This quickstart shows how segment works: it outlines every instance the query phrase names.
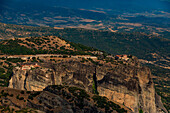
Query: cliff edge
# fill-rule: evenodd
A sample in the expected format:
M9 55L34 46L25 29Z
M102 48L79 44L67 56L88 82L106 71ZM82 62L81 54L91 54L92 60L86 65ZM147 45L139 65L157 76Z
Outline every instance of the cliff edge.
M145 113L168 113L161 103L161 98L155 93L154 84L152 80L152 75L149 69L145 67L140 66L137 59L135 58L130 61L134 63L128 64L114 64L110 62L99 62L99 65L97 65L92 62L82 62L77 59L62 60L55 63L48 62L40 63L40 67L34 69L24 70L18 67L13 69L13 74L9 82L9 88L12 88L33 91L42 91L46 86L51 85L66 85L78 87L83 89L91 93L97 93L101 96L104 96L111 100L119 103L124 105L130 109L135 113L142 111Z

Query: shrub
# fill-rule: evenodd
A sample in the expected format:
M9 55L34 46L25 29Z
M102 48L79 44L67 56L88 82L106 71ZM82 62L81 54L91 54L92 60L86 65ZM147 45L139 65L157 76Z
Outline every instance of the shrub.
M143 110L141 109L139 109L139 113L143 113Z
M28 94L32 93L30 91L26 91L27 95Z
M126 57L131 58L132 58L132 55L129 55Z
M19 95L17 95L16 98L19 99Z
M24 91L19 92L22 94L24 94Z
M19 100L24 100L24 97L20 97Z
M86 92L85 90L75 87L69 87L68 90L75 96L79 99L81 100L85 98L89 100L89 96L90 97ZM78 92L80 93L77 93Z
M0 73L5 73L5 70L2 68L0 68Z
M107 101L109 100L105 97L100 96L96 95L95 94L92 98L94 101L95 103L96 101L97 107L104 108L105 108L105 112L107 112L111 111L111 107L114 111L115 110L119 113L126 113L127 111L119 106L119 105L116 104L111 101Z
M31 95L29 95L28 98L29 99L33 100L33 96Z
M3 93L3 96L7 97L9 94L7 93Z
M20 62L24 62L25 60L20 59L22 58L7 58L7 61L15 63Z
M67 55L63 55L63 58L67 58L68 56Z
M4 90L2 90L1 93L2 95L4 92Z
M11 97L13 97L13 94L8 95Z
M36 92L30 95L34 96L32 97L35 97L41 93L42 92Z
M39 100L40 105L42 102L42 100Z
M4 64L2 63L4 62L0 62L0 65Z
M84 58L83 57L81 62L83 62L81 63L87 62L89 61Z

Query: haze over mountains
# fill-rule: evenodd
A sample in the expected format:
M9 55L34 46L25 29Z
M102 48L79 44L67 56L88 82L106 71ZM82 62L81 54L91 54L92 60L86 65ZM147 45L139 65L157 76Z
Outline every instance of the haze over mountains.
M105 0L103 3L103 0L85 0L87 1L81 0L48 0L23 0L1 0L1 4L15 5L20 6L23 4L28 4L40 5L57 6L64 7L77 8L81 8L90 9L95 8L112 9L128 9L135 10L137 9L142 11L147 10L153 10L157 9L165 10L169 11L170 10L168 6L170 4L168 0L134 0L118 0L120 1L114 0Z
M170 10L169 8L170 2L168 1L151 0L149 1L143 0L145 1L135 0L119 0L121 1L113 0L107 0L104 2L101 0L85 1L79 0L81 1L75 0L64 0L66 1L60 0L51 0L47 1L43 0L35 0L37 1L27 0L23 1L19 0L3 0L0 4L0 21L4 23L15 24L26 25L37 26L64 27L79 28L107 30L113 32L142 32L158 36L162 36L168 38L169 38L170 27L170 13L169 15Z

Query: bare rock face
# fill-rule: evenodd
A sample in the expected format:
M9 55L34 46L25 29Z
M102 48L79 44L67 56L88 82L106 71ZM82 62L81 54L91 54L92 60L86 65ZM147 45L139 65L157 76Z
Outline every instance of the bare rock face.
M46 86L51 85L52 85L53 81L51 77L53 76L53 71L52 71L49 69L45 68L41 69L41 68L29 70L23 70L18 68L14 68L13 71L13 75L10 80L9 82L9 86L7 87L11 88L23 90L34 91L42 91Z
M15 67L13 70L13 75L10 80L9 82L9 86L7 87L11 88L24 90L24 83L26 80L26 71L16 69Z
M92 63L82 63L79 61L72 60L68 61L64 61L53 64L41 64L45 69L49 68L49 70L44 70L40 68L33 70L27 70L25 71L17 69L13 69L13 75L10 81L9 87L12 88L38 91L42 90L47 86L52 84L55 85L66 85L79 87L84 89L87 91L92 93L94 89L93 85L96 81L97 88L96 89L100 96L105 96L111 100L113 100L126 106L131 109L134 113L138 113L140 109L145 113L158 113L167 112L161 103L160 98L156 97L157 94L155 93L154 84L151 77L152 76L150 71L148 68L137 65L124 65L122 64L116 65L109 63L105 63L102 65L97 67ZM95 75L97 80L93 80Z
M138 68L117 66L115 70L109 73L105 76L99 81L98 82L98 91L101 93L99 94L107 97L112 100L114 100L132 109L132 111L136 113L137 112L141 109L145 112L148 113L156 113L155 96L154 84L153 83L150 77L151 75L150 71L146 68Z

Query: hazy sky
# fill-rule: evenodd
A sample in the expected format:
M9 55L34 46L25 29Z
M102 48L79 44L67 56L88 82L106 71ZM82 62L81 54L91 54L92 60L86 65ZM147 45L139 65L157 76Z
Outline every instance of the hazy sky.
M170 11L170 2L164 2L166 1L170 1L170 0L0 0L0 4L3 5L16 5L22 7L22 5L26 3L26 4L30 3L29 4L43 5L54 6L60 6L76 8L95 8L93 7L102 8L110 8L119 7L119 5L121 9L122 7L133 8L144 8L163 9L167 9L165 10Z

